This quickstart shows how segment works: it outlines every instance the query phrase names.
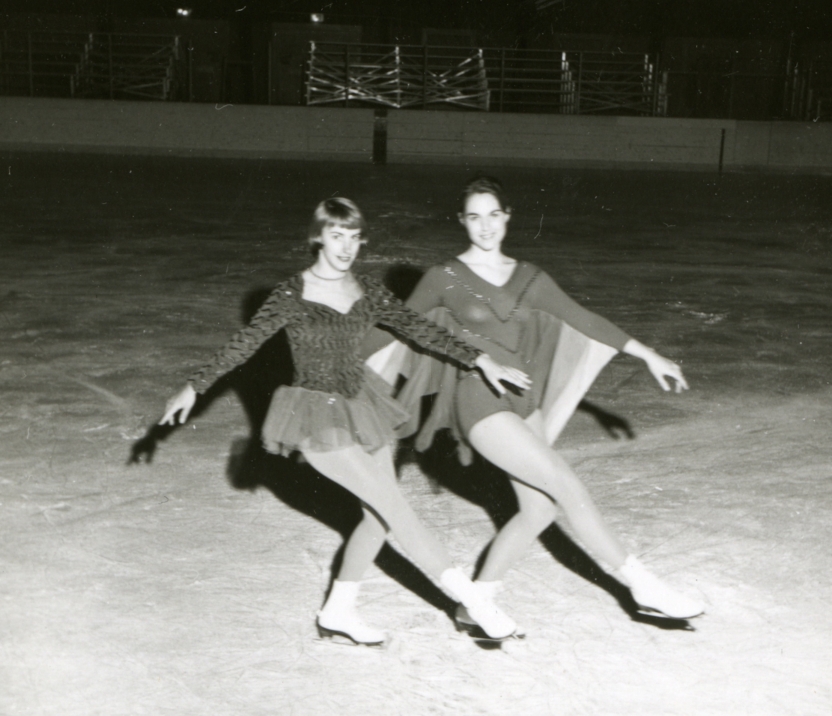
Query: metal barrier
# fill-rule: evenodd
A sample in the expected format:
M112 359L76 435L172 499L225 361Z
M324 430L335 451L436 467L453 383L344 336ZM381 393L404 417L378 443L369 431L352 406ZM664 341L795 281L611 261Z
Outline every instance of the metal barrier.
M832 62L809 61L802 66L797 63L790 73L789 91L784 100L788 114L792 118L807 121L832 120Z
M663 68L658 56L643 53L528 50L519 49L320 43L312 42L305 66L305 104L350 106L375 105L398 108L455 107L479 111L656 116L769 120L774 118L813 121L832 119L832 62L787 59L781 71L769 64L767 72L750 72L733 57L705 57L683 69ZM176 36L123 33L54 32L20 32L5 30L0 33L0 95L177 100L193 101L193 71L191 47L185 48ZM255 65L224 59L224 93L228 67L247 68L256 76Z
M520 50L501 48L485 50L487 67L493 107L496 111L529 112L555 112L565 114L601 114L660 115L664 114L665 78L657 75L655 59L651 55L638 53Z
M72 96L71 77L75 71L85 45L91 38L91 33L68 33L46 32L26 33L3 31L0 41L0 94L39 96Z
M168 100L176 94L178 78L177 68L180 61L180 49L179 38L166 36L104 33L91 36L72 79L75 95L83 97L147 99Z
M48 33L42 32L20 33L4 31L0 40L0 94L11 95L146 99L167 100L179 98L187 84L179 79L184 73L179 37L173 36L115 33Z
M791 72L769 73L728 70L722 71L668 71L666 85L669 102L666 114L673 117L730 119L767 121L773 119L807 121L829 119L829 108L832 104L832 63L795 67Z
M604 113L646 115L662 114L666 105L664 79L657 76L654 60L648 55L636 53L570 52L485 48L475 49L451 47L361 45L311 42L306 81L306 104L379 104L397 108L447 104L482 110L524 112L556 112L570 114Z
M343 106L377 104L393 107L422 107L444 104L485 111L652 116L769 120L773 118L816 121L832 118L832 63L813 62L773 72L739 71L734 60L711 62L692 70L661 69L659 57L645 53L526 50L507 48L472 48L311 43L307 67L306 104L339 104Z
M307 105L365 103L399 108L446 104L488 110L488 88L482 50L472 50L461 48L437 48L425 46L399 46L317 43L313 41L310 45L305 96Z

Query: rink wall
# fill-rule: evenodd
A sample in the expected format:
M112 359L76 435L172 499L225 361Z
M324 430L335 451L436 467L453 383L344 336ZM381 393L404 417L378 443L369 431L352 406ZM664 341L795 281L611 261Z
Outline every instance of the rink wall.
M544 166L564 166L631 169L644 168L702 170L757 170L832 173L832 124L659 118L428 112L398 112L389 116L388 127L387 162L392 163L455 163Z
M766 122L625 117L609 117L425 111L379 111L359 109L78 100L0 97L0 149L159 154L186 156L247 157L425 164L508 165L636 169L734 170L832 173L832 123Z
M0 98L0 148L40 150L183 155L194 156L318 159L369 162L372 157L374 110L349 110L245 105L24 98Z

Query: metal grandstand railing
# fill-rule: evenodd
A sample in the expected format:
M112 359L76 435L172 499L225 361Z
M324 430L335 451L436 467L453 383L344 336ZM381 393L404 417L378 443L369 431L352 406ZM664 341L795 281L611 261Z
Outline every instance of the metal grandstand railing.
M0 94L10 95L171 100L181 95L182 55L178 36L113 33L51 33L41 32L21 33L4 31L0 40Z
M306 100L307 105L365 103L397 108L420 107L437 104L448 104L477 109L487 110L489 95L482 49L440 48L422 46L359 45L311 42L307 67Z
M797 63L790 71L790 78L784 100L785 108L784 115L795 119L817 121L821 120L826 121L832 120L832 62L814 61L809 61L802 64Z
M657 74L655 59L651 55L639 53L528 50L500 48L486 50L486 61L493 108L498 111L551 112L566 114L611 114L662 115L665 108L666 78Z
M312 42L310 46L306 90L307 104L379 104L397 108L447 104L480 110L524 112L555 112L569 114L607 113L612 114L662 115L666 108L666 77L657 74L655 60L650 55L635 53L538 51L503 48L483 48L477 49L450 47L362 45Z
M75 95L86 97L131 98L165 100L173 98L177 90L180 49L179 37L173 36L103 33L92 35L72 79Z
M9 95L52 96L72 96L71 78L74 73L85 46L90 41L91 33L35 32L30 33L3 31L0 37L0 94Z

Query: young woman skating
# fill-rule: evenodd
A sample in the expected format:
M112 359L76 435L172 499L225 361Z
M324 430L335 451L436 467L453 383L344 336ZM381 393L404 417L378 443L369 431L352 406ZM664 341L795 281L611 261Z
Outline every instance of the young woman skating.
M449 428L460 443L463 462L470 462L470 448L507 473L520 508L493 539L476 582L493 595L497 592L507 571L561 510L578 540L628 588L640 609L683 620L703 613L702 603L677 591L652 574L622 543L602 517L585 486L551 444L601 367L619 350L642 360L663 389L679 392L688 388L680 367L633 338L607 320L575 303L540 267L508 257L502 250L512 212L499 181L483 176L469 183L463 191L458 217L471 243L459 256L428 270L406 303L502 363L527 373L532 380L528 390L496 392L476 374L457 371L411 352L408 382L399 397L406 407L417 407L422 394L437 393L431 413L421 428L416 447L427 448L436 429ZM375 334L365 344L365 355L376 351L392 339ZM473 627L471 615L462 607L457 612L458 626ZM379 359L383 351L374 357L381 372L390 371L391 360ZM404 433L416 431L419 422L413 421Z
M358 582L390 531L410 557L465 607L488 636L499 639L512 635L517 625L493 604L485 588L472 582L461 570L453 567L443 546L420 522L398 487L392 456L395 428L409 416L389 394L389 387L363 365L359 350L366 333L378 323L432 352L448 356L464 371L480 372L498 392L506 391L500 380L524 388L530 383L522 370L496 364L484 351L456 338L412 309L406 307L378 282L350 271L363 243L364 218L356 205L347 199L335 198L322 202L315 211L309 232L309 241L317 255L312 266L278 285L248 326L237 332L210 362L192 374L186 386L168 401L161 424L185 423L197 397L223 375L248 359L265 341L280 330L286 329L294 362L294 384L278 388L263 427L263 444L269 452L286 456L298 450L316 470L349 490L362 502L364 518L346 544L342 568L316 621L322 636L340 635L361 644L382 644L385 633L362 622L355 608Z

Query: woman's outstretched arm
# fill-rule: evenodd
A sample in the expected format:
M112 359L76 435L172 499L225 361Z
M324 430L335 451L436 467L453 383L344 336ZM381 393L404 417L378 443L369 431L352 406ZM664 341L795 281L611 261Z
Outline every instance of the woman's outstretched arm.
M643 360L652 374L663 390L668 391L672 389L666 378L670 378L674 381L674 389L677 394L689 388L680 366L638 341L631 338L623 348L623 352Z
M158 424L176 425L177 419L180 424L185 423L196 402L198 393L204 392L220 377L248 360L266 340L275 334L289 322L291 313L287 308L293 305L285 300L291 297L290 290L285 284L281 284L272 293L247 326L234 334L227 344L216 353L209 362L193 373L184 387L167 401L164 414Z
M608 320L583 307L566 294L548 275L542 273L539 278L540 287L533 297L535 307L554 315L591 338L637 358L644 360L649 370L664 391L672 390L667 378L674 380L674 389L677 393L689 388L679 366L630 336Z
M232 337L220 350L215 353L211 360L188 377L188 382L198 393L202 393L221 377L249 359L269 338L273 336L291 321L296 303L293 299L296 289L285 282L277 286L247 326L235 333Z

